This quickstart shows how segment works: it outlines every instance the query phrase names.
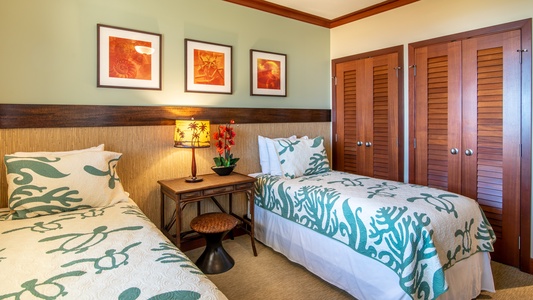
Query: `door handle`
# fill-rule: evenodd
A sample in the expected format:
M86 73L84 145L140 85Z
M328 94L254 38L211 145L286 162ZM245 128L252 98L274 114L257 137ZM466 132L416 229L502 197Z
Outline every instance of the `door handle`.
M365 145L367 147L369 147L373 144L370 142L366 142Z
M474 151L472 149L468 149L465 151L465 155L468 156L470 156L474 154Z
M455 155L459 153L459 150L456 148L452 148L451 150L450 148L450 153L453 155Z
M361 141L357 141L357 146L362 146L363 144L363 142Z

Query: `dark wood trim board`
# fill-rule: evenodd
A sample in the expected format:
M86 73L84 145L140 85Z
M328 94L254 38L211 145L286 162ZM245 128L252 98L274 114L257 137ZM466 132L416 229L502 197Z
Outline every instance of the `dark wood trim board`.
M176 119L206 119L215 124L222 124L234 120L238 124L255 123L283 123L316 122L331 122L331 109L294 109L272 108L231 108L209 107L147 106L111 106L89 105L47 105L25 104L0 104L0 128L47 128L70 127L97 127L120 126L139 126L172 125Z

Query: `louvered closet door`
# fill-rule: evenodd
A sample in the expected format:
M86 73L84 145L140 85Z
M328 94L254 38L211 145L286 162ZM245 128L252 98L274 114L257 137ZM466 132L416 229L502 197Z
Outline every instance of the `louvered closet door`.
M336 158L335 162L337 170L353 173L358 173L358 158L359 154L356 142L359 135L358 131L363 130L357 126L358 99L357 94L357 73L360 72L356 69L357 61L350 61L348 62L340 63L336 65L336 80L337 78L336 93L337 97L336 102L336 124L338 124L336 131L337 137L336 146Z
M415 137L416 141L415 158L415 182L419 184L451 191L461 194L461 178L460 169L462 156L458 154L461 147L461 110L460 81L461 63L460 59L461 43L456 41L451 43L435 45L416 49L415 54L417 73L415 78L416 98L415 116L416 120L416 126Z
M496 252L493 258L498 261L515 266L519 265L518 242L520 219L520 116L520 63L517 51L520 47L520 33L519 30L466 40L463 43L463 147L463 194L478 200L497 235ZM471 149L472 155L464 154Z
M416 142L414 157L415 183L439 188L462 194L477 199L498 236L492 259L518 267L518 253L520 186L520 76L519 56L516 51L520 48L520 37L517 31L473 38L467 40L429 46L415 49L416 74L415 79L415 138Z
M372 176L378 178L394 180L399 180L398 172L400 172L398 163L399 139L399 135L398 124L399 120L398 101L399 101L397 72L400 72L395 67L398 60L398 53L389 54L370 58L372 70L372 95L373 99L372 108L373 113L372 126Z
M398 59L398 55L394 53L336 64L336 128L333 130L337 133L335 169L342 171L391 180L399 180L398 159L398 81L394 67Z
M358 135L356 137L359 156L358 157L358 174L369 176L373 176L373 165L374 161L373 150L373 126L372 126L374 118L373 109L373 82L372 59L363 59L356 62L358 71L357 84L357 98L359 99L358 103L357 118Z

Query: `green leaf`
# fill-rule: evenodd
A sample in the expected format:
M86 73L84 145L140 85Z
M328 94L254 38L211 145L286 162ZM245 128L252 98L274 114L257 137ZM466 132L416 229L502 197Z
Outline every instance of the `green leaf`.
M215 157L214 160L216 166L222 166L223 164L223 160L222 162L223 158L221 157Z
M28 184L33 181L33 177L31 173L24 170L29 170L44 177L51 178L64 178L70 174L65 174L56 169L53 165L53 163L59 161L60 158L49 159L45 157L25 158L21 158L13 156L6 156L4 160L7 168L7 174L15 174L19 175L13 181L18 185Z

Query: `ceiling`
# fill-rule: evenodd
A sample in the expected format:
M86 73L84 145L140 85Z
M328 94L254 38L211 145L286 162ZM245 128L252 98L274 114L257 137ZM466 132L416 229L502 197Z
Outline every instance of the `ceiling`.
M329 28L333 28L345 24L408 4L420 0L224 0L224 1L256 9L313 24Z
M366 8L383 2L383 0L358 0L354 1L344 0L265 0L268 2L274 3L282 6L324 18L332 20Z

